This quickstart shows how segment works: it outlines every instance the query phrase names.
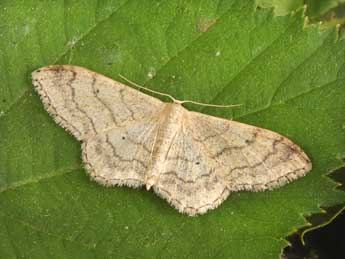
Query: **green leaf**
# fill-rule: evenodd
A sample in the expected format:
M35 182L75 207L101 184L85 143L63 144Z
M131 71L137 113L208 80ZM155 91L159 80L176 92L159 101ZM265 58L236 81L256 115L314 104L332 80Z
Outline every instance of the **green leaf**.
M0 5L0 236L0 254L6 258L26 257L35 258L102 258L106 257L137 258L276 258L287 243L283 238L295 229L308 224L303 216L320 212L320 206L329 206L345 202L345 193L334 188L338 185L325 175L344 165L345 151L345 86L344 43L337 40L337 29L320 30L316 25L303 28L304 18L301 13L291 16L277 17L267 10L256 10L254 1L159 1L151 0L109 1L2 1ZM45 111L31 84L30 73L40 66L65 63L80 65L117 79L119 73L136 82L156 90L168 93L179 99L188 99L215 104L244 104L239 108L227 109L187 106L192 110L249 123L276 131L290 138L304 149L313 161L313 170L306 176L277 190L258 193L244 192L234 193L218 208L202 216L191 218L180 214L152 192L141 189L119 188L106 188L91 182L82 167L80 156L80 144L55 123Z
M322 1L314 0L256 0L257 6L261 8L273 8L276 16L282 16L290 14L301 8L305 7L305 13L308 18L308 23L317 23L321 22L323 27L333 27L339 24L343 25L345 22L345 0L320 0ZM340 35L343 39L344 35L344 29L340 27Z

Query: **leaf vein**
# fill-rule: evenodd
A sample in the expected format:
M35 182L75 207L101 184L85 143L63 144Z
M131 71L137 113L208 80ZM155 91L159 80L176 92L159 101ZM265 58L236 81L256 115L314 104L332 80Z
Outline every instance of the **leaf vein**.
M275 104L268 106L266 106L260 109L254 110L256 111L251 111L247 113L242 114L238 116L233 117L235 118L238 118L245 117L245 116L261 112L262 111L266 110L272 107L275 107L284 105L288 102L294 99L298 98L311 92L320 90L325 87L329 86L332 84L342 81L342 79L337 79L330 82L324 84L317 87L312 88L299 94L285 100L284 102Z
M292 70L291 70L285 78L286 79L282 80L273 93L269 103L269 107L272 103L272 102L276 96L278 92L281 88L284 83L288 81L291 75L300 68L308 61L313 57L315 53L319 51L324 45L327 41L326 39L314 50L299 64Z
M9 190L14 190L20 188L24 186L38 183L47 179L49 179L55 177L63 176L70 173L74 172L76 170L81 168L79 164L64 169L62 170L54 171L41 177L33 178L25 180L19 181L9 186L2 188L0 188L0 194Z
M254 61L258 59L263 55L269 51L273 45L283 37L289 29L290 29L295 25L296 21L292 23L286 28L286 29L279 34L275 40L274 40L265 48L258 54L251 59L238 73L225 84L209 102L210 103L212 103L217 99L222 96L224 96L224 92L233 81L251 65ZM207 109L205 108L201 109L203 110Z
M92 26L84 33L77 39L75 40L74 44L67 44L67 48L63 51L61 55L57 57L58 58L54 61L54 65L55 64L65 55L74 48L75 44L76 45L86 37L102 23L106 22L108 20L121 9L131 1L129 0L127 1L112 12L106 17L104 19L94 22L96 23Z

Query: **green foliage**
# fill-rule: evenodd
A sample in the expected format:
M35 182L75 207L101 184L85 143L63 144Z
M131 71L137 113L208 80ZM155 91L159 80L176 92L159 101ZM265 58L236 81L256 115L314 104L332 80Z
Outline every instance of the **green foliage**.
M306 224L304 215L320 212L320 206L329 206L344 202L344 192L335 189L336 184L325 175L344 165L345 149L345 85L344 42L337 41L337 31L333 28L321 31L316 25L303 28L304 18L300 12L292 16L276 17L268 10L256 10L254 1L157 1L153 0L111 1L7 1L0 2L0 256L6 258L26 257L35 258L154 258L276 258L287 243L283 238L295 229ZM31 84L30 73L40 66L66 63L80 65L117 79L119 73L142 85L170 94L179 99L189 99L216 104L229 103L242 103L242 107L233 109L206 108L189 106L193 110L241 121L276 131L292 139L304 149L313 162L313 170L306 176L277 190L258 193L241 192L232 194L219 208L199 217L191 218L180 214L152 192L127 188L106 188L91 182L82 167L80 156L80 144L55 123L45 111Z
M256 0L256 4L260 7L263 8L274 8L274 11L275 15L282 16L286 15L292 12L293 11L295 11L303 6L304 2L303 0Z

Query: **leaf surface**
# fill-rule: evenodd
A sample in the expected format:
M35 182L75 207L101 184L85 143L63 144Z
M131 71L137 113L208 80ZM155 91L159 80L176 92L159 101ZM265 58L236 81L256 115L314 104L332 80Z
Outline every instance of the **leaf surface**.
M315 25L303 28L304 18L300 12L293 16L275 17L269 10L256 10L254 1L110 1L56 1L52 2L4 1L0 4L0 235L0 252L5 257L99 258L110 257L133 258L277 258L286 242L283 238L297 228L307 223L303 215L320 212L320 206L328 206L345 202L344 192L335 189L336 184L325 175L344 165L345 149L345 88L344 43L337 40L336 29L321 30ZM44 109L31 83L30 75L33 70L45 65L66 63L83 66L119 80L118 74L158 91L168 93L181 100L188 99L215 104L244 104L239 108L227 109L187 106L192 110L240 121L273 130L290 138L304 149L313 162L313 170L306 176L277 190L258 193L242 192L234 193L218 208L200 217L192 218L180 214L152 192L147 192L143 189L117 188L105 188L90 181L83 168L80 157L80 144L54 122Z

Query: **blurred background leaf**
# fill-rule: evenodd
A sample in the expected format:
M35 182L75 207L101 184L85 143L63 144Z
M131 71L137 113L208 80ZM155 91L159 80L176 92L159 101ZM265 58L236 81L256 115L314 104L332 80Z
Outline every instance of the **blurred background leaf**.
M261 7L262 8L274 8L274 11L275 15L279 16L283 16L289 14L294 11L304 6L304 0L256 0L257 6Z
M275 15L279 16L283 16L289 14L305 7L306 9L305 13L308 18L309 23L317 23L321 22L323 27L332 27L337 25L341 25L341 36L343 37L344 30L342 28L345 22L345 0L279 0L256 0L257 6L263 8L273 8Z

